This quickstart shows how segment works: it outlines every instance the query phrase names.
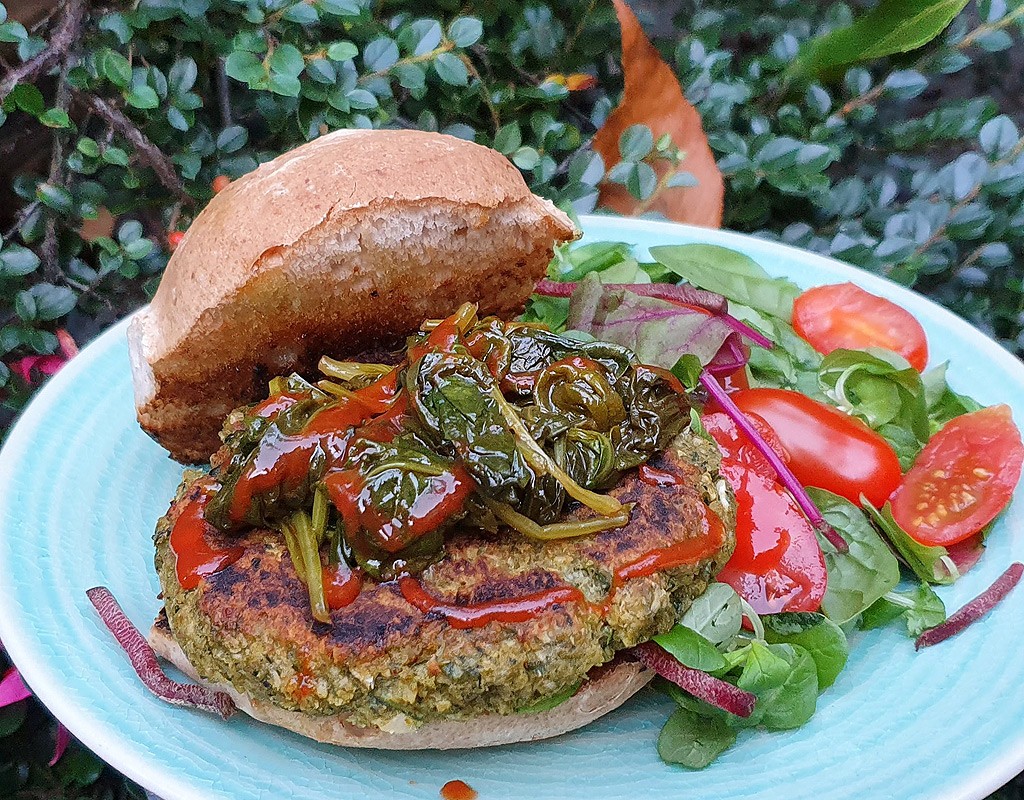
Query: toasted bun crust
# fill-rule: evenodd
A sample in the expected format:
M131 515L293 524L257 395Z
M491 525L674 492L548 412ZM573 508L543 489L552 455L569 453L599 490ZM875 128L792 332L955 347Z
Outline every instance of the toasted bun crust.
M241 178L217 195L195 220L172 257L152 303L134 318L128 333L138 416L142 427L182 462L205 461L218 445L217 432L228 411L263 394L268 377L293 370L311 371L321 354L345 355L379 342L395 342L417 329L424 318L447 316L464 301L478 302L482 314L510 315L521 309L552 255L554 245L578 235L568 217L549 202L533 195L514 166L493 150L445 135L404 130L396 131L336 131L290 151Z
M599 669L574 696L550 710L506 716L490 714L467 720L435 721L416 727L400 718L396 719L393 730L359 727L349 724L340 716L316 717L284 709L240 694L229 684L215 684L200 678L172 636L164 618L159 618L150 631L149 641L155 652L198 683L228 693L239 708L257 720L284 728L324 743L355 747L398 750L478 748L551 738L586 725L623 704L653 678L655 674L636 662L621 661Z

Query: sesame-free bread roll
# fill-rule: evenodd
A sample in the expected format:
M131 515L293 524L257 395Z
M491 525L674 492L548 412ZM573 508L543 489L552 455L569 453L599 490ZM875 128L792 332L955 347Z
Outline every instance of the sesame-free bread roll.
M358 131L335 131L280 156L223 189L196 218L170 260L153 302L136 316L127 330L139 424L181 462L202 462L217 448L220 425L231 409L265 395L268 378L295 370L311 374L321 354L344 356L377 345L398 342L427 318L448 316L464 301L478 302L481 314L512 315L521 309L552 256L554 245L578 235L568 217L547 201L533 195L514 166L492 149L444 135L415 131Z

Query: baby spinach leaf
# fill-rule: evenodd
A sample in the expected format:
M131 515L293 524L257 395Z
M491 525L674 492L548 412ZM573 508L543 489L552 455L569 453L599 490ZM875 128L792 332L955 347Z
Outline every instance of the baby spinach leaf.
M849 545L848 553L839 553L824 540L820 540L826 563L828 578L826 592L822 602L822 611L834 622L841 625L855 618L898 584L900 578L898 561L870 523L865 513L846 499L821 489L809 488L808 493L825 518L843 537Z
M910 638L916 638L925 630L942 623L946 618L944 604L927 583L920 583L911 590L906 592L891 591L884 596L863 613L859 627L866 630L881 627L901 618L905 621Z
M697 287L718 293L735 302L782 319L788 323L791 319L793 302L800 293L800 288L788 280L772 278L753 259L739 252L716 245L702 244L660 246L651 248L651 256L675 274Z
M522 489L530 483L532 473L516 447L515 439L490 393L493 379L485 365L466 354L434 352L425 355L406 371L405 380L411 404L431 444L451 451L467 469L482 490L494 498L508 502L515 501L515 489Z
M726 662L713 643L693 630L678 624L668 632L654 637L654 641L679 661L686 666L706 672L713 672L720 670L726 666Z
M738 734L722 718L700 716L689 709L680 707L676 709L662 729L658 739L658 752L663 761L670 764L679 764L691 769L701 769L709 765L723 752L735 743Z
M945 547L924 545L916 541L897 524L892 515L889 502L880 510L876 509L862 497L862 506L874 523L890 543L907 566L923 581L934 584L951 584L959 578L959 572L951 559Z
M876 430L886 425L895 425L910 430L922 444L929 438L929 429L924 387L919 373L896 354L885 351L872 352L838 349L823 358L818 374L821 389L830 400L842 410L859 417Z
M786 643L798 645L804 648L814 660L817 676L819 691L831 686L846 664L849 652L846 636L838 625L823 614L806 612L785 612L777 614L762 616L766 641L770 643Z
M806 341L799 337L788 323L745 306L733 303L729 305L731 314L764 334L776 344L772 349L751 348L748 364L752 386L791 389L815 398L824 400L819 387L818 371L822 358Z
M623 242L595 242L589 244L573 247L569 245L563 245L556 248L555 255L548 268L548 275L551 280L566 282L575 282L593 272L601 272L631 260L634 266L638 262L633 258L631 245Z
M802 646L790 644L769 644L753 641L736 686L755 694L757 698L753 714L747 719L737 718L728 720L734 725L747 726L761 724L770 729L779 730L796 728L807 722L814 713L818 692L817 670L813 658Z
M678 623L691 629L717 645L727 641L740 632L742 625L742 610L739 596L732 587L724 583L716 582L709 585L708 589L693 601Z

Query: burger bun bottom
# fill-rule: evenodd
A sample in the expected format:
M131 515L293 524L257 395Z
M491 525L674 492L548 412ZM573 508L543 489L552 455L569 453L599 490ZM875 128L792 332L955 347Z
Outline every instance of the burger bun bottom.
M287 729L320 742L345 746L394 750L455 749L487 747L550 738L582 727L622 705L654 677L654 673L637 662L618 660L594 670L577 693L554 708L544 711L508 715L486 714L472 719L433 721L417 726L400 716L392 724L393 730L360 727L347 723L340 715L320 717L283 709L270 703L242 695L229 684L213 683L200 678L169 630L162 614L150 631L149 641L155 652L199 684L227 693L241 710L257 720Z

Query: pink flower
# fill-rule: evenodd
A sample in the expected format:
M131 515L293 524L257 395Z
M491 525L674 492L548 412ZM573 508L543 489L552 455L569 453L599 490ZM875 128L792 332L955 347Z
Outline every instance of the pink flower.
M33 383L32 376L34 370L44 377L49 377L56 373L65 363L78 353L78 347L72 336L65 329L58 329L56 333L60 348L60 354L26 356L10 364L11 371L15 373L29 386Z
M12 666L0 680L0 709L26 699L32 696L32 692L25 684L16 668ZM56 734L54 752L48 765L53 766L60 760L70 741L70 733L63 725L58 722L58 728ZM2 643L0 643L0 650L2 650Z

